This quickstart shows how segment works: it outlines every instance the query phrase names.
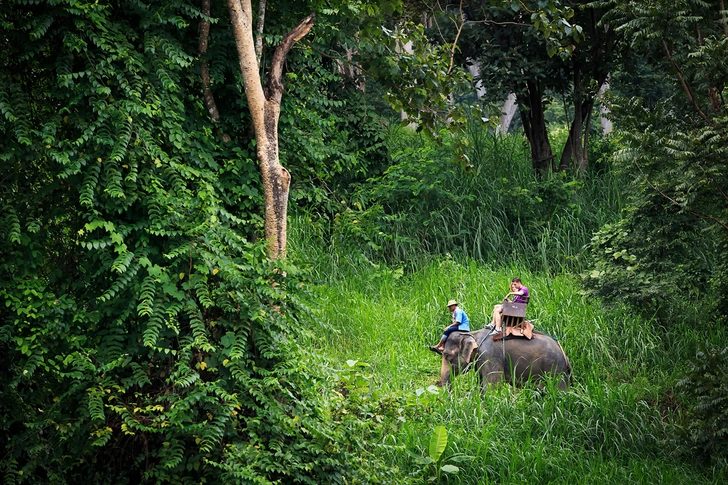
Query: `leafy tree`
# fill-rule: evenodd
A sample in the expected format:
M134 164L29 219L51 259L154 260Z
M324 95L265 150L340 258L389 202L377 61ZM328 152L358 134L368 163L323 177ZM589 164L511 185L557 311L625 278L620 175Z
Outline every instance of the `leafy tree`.
M511 93L515 93L524 132L530 144L533 168L540 174L552 168L564 170L573 160L575 168L585 171L588 159L588 138L592 109L599 89L605 81L613 62L611 25L598 23L603 11L591 7L588 2L527 1L526 2L480 1L462 2L455 8L446 2L439 2L444 6L431 9L440 19L433 31L433 36L456 40L459 63L475 66L478 72L477 79L484 89L487 101L499 103ZM549 139L544 112L549 92L569 94L572 99L571 125L567 142L558 163Z
M318 391L329 386L300 360L299 273L289 262L268 259L265 245L256 241L262 223L260 185L241 88L235 77L234 42L228 23L214 17L220 6L177 1L94 2L56 1L9 1L0 5L0 214L0 366L4 384L0 390L0 469L6 483L201 483L343 483L346 479L398 481L395 476L328 415L327 405L348 406L346 402L329 403ZM220 116L212 116L206 94L212 94Z
M343 49L347 57L346 62L358 62L358 68L365 67L368 76L375 76L380 83L396 91L385 96L396 109L407 109L412 119L428 130L433 130L436 122L447 119L451 126L461 126L464 122L463 112L453 108L450 95L469 79L463 70L452 71L452 57L443 57L440 49L433 49L424 39L422 26L410 24L397 24L394 31L379 28L383 12L392 13L402 8L400 2L372 2L351 5L347 2L330 5L323 11L340 15L347 11L351 14L364 14L366 21L357 23L349 22L348 31L365 40L352 45L350 38L340 36L330 48ZM279 161L278 130L283 90L283 65L290 49L310 31L315 19L315 14L310 14L283 36L271 59L268 74L263 87L259 73L262 50L263 19L267 7L265 2L259 2L256 38L252 3L248 1L230 0L228 2L246 95L255 132L256 148L264 190L266 235L269 256L275 259L285 254L287 209L291 174ZM418 46L408 53L403 53L401 47L408 42ZM289 18L297 8L283 10ZM352 52L357 53L357 60L353 59ZM343 65L344 56L338 55ZM448 84L452 89L443 89Z
M638 2L614 1L602 3L611 10L604 20L615 25L622 42L652 54L644 59L655 62L655 71L669 73L675 94L656 104L637 98L620 100L614 107L625 146L617 155L617 162L634 177L631 207L617 226L606 227L596 236L593 247L597 263L596 269L587 280L595 292L617 297L627 293L647 312L681 306L680 302L692 296L705 300L704 312L717 311L719 315L728 315L727 280L728 210L726 156L728 116L724 101L724 89L728 82L726 10L705 2Z

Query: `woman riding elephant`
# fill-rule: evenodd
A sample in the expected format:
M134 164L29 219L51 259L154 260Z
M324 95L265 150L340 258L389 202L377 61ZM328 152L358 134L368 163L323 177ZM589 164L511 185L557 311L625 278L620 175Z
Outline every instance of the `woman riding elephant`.
M503 381L524 384L530 377L537 380L549 375L560 376L559 387L564 390L570 382L571 368L569 361L558 342L547 335L539 332L533 332L533 339L518 338L496 341L492 339L490 329L485 328L474 332L464 332L452 334L447 340L442 355L440 385L449 387L451 374L456 375L466 372L474 367L478 370L483 390L487 390L490 385L495 385Z

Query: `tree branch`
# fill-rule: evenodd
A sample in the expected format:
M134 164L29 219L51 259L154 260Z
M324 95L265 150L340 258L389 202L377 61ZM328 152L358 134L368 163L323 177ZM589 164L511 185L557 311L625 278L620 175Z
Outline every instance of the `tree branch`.
M460 17L461 21L457 27L457 32L451 48L450 59L449 67L447 73L448 75L452 72L454 60L455 51L457 47L457 44L463 28L466 22L465 23L462 7L462 0L461 0L459 7ZM454 19L452 23L455 23Z
M266 99L275 101L280 105L283 89L281 80L285 59L292 46L309 32L313 26L316 17L316 13L312 13L305 18L283 38L274 53L268 78L264 90Z
M255 48L256 58L259 65L261 61L263 45L263 38L264 24L266 9L266 0L259 0L258 10L256 35Z
M682 72L677 64L672 57L669 49L664 37L661 36L662 45L666 53L667 59L674 68L676 70L678 78L689 100L693 105L698 114L707 122L711 125L713 125L713 123L701 109L698 104L689 86L685 80Z
M211 85L209 67L206 58L206 54L208 46L208 40L210 28L210 22L209 20L211 12L210 5L210 0L202 0L201 5L201 12L203 15L199 25L199 31L198 54L199 58L204 102L213 124L218 124L220 116L210 85ZM216 129L218 135L222 137L225 142L230 142L230 136L218 129Z

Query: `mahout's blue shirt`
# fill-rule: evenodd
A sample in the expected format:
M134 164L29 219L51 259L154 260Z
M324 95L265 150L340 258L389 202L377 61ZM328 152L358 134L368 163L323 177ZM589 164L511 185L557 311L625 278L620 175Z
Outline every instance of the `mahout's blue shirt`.
M469 319L464 311L461 308L457 307L453 313L453 324L458 323L458 330L463 331L470 331Z

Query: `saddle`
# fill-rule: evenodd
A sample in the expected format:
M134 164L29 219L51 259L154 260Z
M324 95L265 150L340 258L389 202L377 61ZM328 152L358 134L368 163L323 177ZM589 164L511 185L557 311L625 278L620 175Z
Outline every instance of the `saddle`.
M524 337L530 340L532 338L534 328L533 324L525 319L527 304L504 301L502 305L502 332L494 335L492 340L497 341L511 337Z
M502 326L502 333L494 334L493 337L493 341L499 341L503 339L519 338L523 338L532 339L533 334L534 330L534 325L530 322L525 320L520 327L512 326Z

